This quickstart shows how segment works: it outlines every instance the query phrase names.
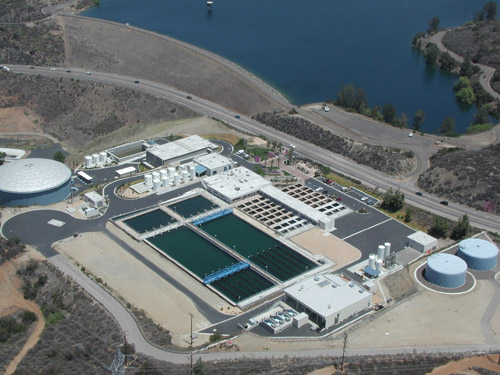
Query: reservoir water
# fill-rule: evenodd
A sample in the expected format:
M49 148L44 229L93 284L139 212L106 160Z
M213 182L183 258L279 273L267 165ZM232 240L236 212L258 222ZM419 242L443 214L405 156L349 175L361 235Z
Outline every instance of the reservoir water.
M399 115L406 112L410 125L416 110L423 109L427 115L422 130L431 133L438 129L445 118L450 115L456 119L456 131L463 132L472 120L475 109L458 105L453 94L453 84L457 78L426 65L424 58L410 47L413 35L428 28L428 21L435 16L440 16L440 27L459 26L472 19L474 13L487 3L467 0L285 0L280 1L258 0L214 0L213 11L208 11L204 0L100 0L100 6L88 10L83 15L124 23L165 34L209 50L239 64L282 92L293 104L303 104L335 98L343 83L366 89L370 105L395 104Z

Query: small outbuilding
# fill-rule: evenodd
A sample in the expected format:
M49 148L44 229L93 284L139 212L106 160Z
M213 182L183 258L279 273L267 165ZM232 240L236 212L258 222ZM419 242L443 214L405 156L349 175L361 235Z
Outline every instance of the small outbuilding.
M488 241L480 239L465 239L459 243L458 250L456 255L465 261L469 269L480 271L487 271L496 268L498 253L498 248L492 243Z
M423 253L427 253L437 248L438 244L438 240L435 238L421 231L416 231L418 232L413 233L407 237L408 241L408 246L409 246Z

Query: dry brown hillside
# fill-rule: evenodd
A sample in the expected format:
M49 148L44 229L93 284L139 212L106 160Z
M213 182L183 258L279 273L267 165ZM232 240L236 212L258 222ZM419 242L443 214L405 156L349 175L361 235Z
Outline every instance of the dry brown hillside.
M194 117L195 113L185 108L156 97L129 89L87 81L82 81L71 79L55 79L34 75L16 75L0 71L0 113L6 108L23 107L26 113L31 113L40 120L35 120L37 127L47 134L52 135L61 141L68 151L76 151L98 137L112 132L128 125L143 124L147 126L154 123ZM1 131L8 131L9 123Z
M454 202L461 203L480 210L496 213L500 213L500 162L500 143L480 150L471 151L459 150L444 150L431 158L431 167L419 177L418 184L423 190Z

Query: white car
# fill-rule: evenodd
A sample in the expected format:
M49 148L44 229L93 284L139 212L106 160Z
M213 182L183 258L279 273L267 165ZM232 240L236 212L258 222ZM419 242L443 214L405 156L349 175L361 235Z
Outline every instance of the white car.
M328 106L325 105L323 108L323 109L325 112L329 112L329 110L330 110Z
M411 132L407 135L410 137L413 137L413 132Z
M50 68L50 71L56 71L56 68Z
M88 71L84 74L88 75L92 75L92 72Z

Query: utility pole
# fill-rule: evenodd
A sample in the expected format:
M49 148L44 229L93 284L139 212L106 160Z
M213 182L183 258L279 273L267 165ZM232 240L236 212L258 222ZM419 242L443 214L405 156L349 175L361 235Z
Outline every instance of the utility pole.
M126 334L126 330L123 334L124 342L124 355L125 367L129 366L128 365L127 354L127 345Z
M190 374L193 375L193 315L194 314L190 313L191 324L190 335L190 346L191 350L190 357Z
M341 365L341 370L343 373L344 369L344 363L345 353L347 344L347 340L348 336L347 333L344 333L344 340L343 349Z

